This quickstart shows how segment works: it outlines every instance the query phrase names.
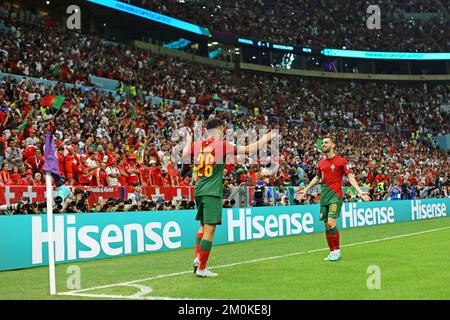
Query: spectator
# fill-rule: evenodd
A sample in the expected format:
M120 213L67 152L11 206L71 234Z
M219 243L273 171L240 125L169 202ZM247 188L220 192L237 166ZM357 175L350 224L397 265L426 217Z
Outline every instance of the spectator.
M5 160L9 167L10 172L14 167L18 168L22 166L22 159L23 161L21 149L17 147L17 142L13 140L9 141L9 146L6 150L5 155Z

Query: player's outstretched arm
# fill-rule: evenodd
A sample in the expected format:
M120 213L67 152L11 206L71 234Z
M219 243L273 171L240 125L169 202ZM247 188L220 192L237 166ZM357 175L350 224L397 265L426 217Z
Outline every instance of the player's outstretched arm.
M371 199L368 194L367 192L363 192L359 186L353 174L351 173L347 176L348 178L350 183L357 191L359 196L365 201L370 201Z
M263 136L261 139L254 143L245 146L241 146L237 147L237 150L238 154L249 154L257 151L262 147L272 140L276 135L275 133L271 131Z
M296 198L298 201L302 201L300 200L316 185L320 180L321 179L317 176L315 176L308 185L305 189L301 190L297 193Z
M187 142L183 149L182 158L183 159L190 158L188 157L192 154L190 153L192 142L192 137L191 135L187 130L186 133Z

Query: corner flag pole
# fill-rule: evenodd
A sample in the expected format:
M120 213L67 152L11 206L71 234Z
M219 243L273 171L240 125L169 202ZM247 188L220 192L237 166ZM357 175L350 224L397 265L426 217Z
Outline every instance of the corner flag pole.
M55 274L55 263L54 240L53 215L53 196L52 173L58 178L60 174L59 171L58 161L56 157L56 149L53 134L50 129L45 135L45 160L44 167L46 183L46 192L47 212L48 256L49 270L50 292L51 296L56 294Z
M49 277L50 285L50 295L56 295L55 270L55 257L54 253L53 224L53 197L52 176L50 172L46 172L46 190L47 212L48 248Z

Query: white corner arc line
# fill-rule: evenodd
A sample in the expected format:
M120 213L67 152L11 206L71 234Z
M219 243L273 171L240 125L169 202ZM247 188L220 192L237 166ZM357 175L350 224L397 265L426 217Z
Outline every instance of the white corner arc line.
M132 298L132 296L111 295L95 294L79 294L82 292L95 290L119 286L128 286L136 283L164 278L177 276L187 274L191 274L192 270L185 271L167 274L164 274L142 279L119 283L88 288L66 292L58 293L58 295L95 297L114 298ZM215 269L226 268L241 265L283 258L327 250L329 248L320 248L311 250L291 253L283 255L274 256L239 262L211 267L208 269ZM427 230L413 233L409 233L395 236L358 242L343 245L340 247L349 247L353 246L373 243L401 238L405 237L418 235L450 229L450 225L449 227L445 227ZM169 299L174 299L167 297L152 297L156 299L160 298ZM146 299L149 297L141 297L137 299Z

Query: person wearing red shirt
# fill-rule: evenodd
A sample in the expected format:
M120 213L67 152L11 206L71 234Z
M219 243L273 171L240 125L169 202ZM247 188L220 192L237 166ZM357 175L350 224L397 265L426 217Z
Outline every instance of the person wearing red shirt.
M74 150L73 146L70 146L66 149L68 149L68 153L65 157L64 159L65 167L66 178L68 181L73 180L74 176L74 162L76 162L76 159Z
M2 170L0 173L0 185L9 185L13 182L12 181L8 168L8 164L6 162L3 166Z
M258 179L257 174L253 168L252 166L249 170L249 181L250 185L256 185Z
M110 143L107 148L106 156L108 157L108 160L106 164L107 167L111 165L113 163L117 163L116 154L114 152L114 145L111 143Z
M81 158L80 164L78 164L75 168L74 172L76 173L77 180L80 185L84 186L88 186L91 184L92 176L87 165L86 164L86 157L83 155Z
M20 185L32 186L34 185L33 174L32 170L28 169L25 174L26 174L26 177L24 178L19 179L17 184Z
M65 160L64 151L64 147L59 147L58 149L57 156L59 168L60 176L64 177L64 178L66 177L65 168Z
M36 155L37 148L33 145L28 145L22 152L22 156L25 161L29 158Z
M46 160L42 157L42 153L40 149L37 149L35 155L30 157L26 160L26 163L33 172L34 173L40 172L41 173L43 172L43 168L45 161Z
M10 175L11 179L11 184L13 185L17 185L19 180L20 179L22 178L21 173L20 175L19 170L17 166L15 166L14 165L12 174Z
M340 234L337 229L336 220L339 218L344 196L342 187L343 183L343 177L347 176L351 184L364 201L369 201L371 200L367 193L362 191L357 182L353 174L348 167L346 159L335 154L334 152L336 145L334 138L328 136L322 139L322 151L325 156L318 162L316 175L311 181L305 189L299 191L296 197L297 201L301 201L304 196L318 183L321 181L320 206L320 214L319 219L324 221L327 242L331 253L324 260L332 261L336 261L341 258L340 249Z
M107 186L107 175L105 169L106 171L106 165L103 161L99 166L93 170L92 177L91 186Z
M170 185L170 179L167 173L165 171L162 175L161 180L162 178L162 186L165 187L169 187Z
M97 148L96 152L97 152L96 158L97 156L98 163L101 163L105 161L106 159L105 157L106 155L102 146L103 145L99 145Z
M119 158L117 168L118 168L120 173L119 182L121 186L126 186L127 182L128 173L126 172L125 167L125 163L123 159L124 158Z
M153 160L150 162L152 163L152 167L148 170L149 182L150 185L152 186L156 186L160 187L163 186L162 173L161 168L161 164L155 164L157 163Z
M169 163L167 167L169 180L171 186L177 186L179 185L178 172L178 168L173 163Z
M44 180L43 182L41 173L37 172L36 174L35 172L33 186L41 186L45 185Z
M137 157L134 153L130 153L127 158L127 162L124 167L124 168L128 174L128 177L126 177L126 185L131 186L135 184L140 182L139 175L139 169L137 165Z

